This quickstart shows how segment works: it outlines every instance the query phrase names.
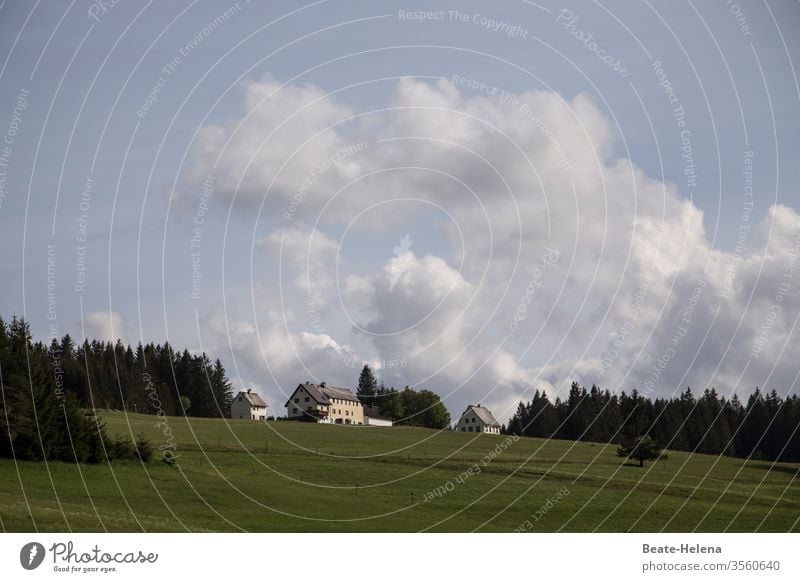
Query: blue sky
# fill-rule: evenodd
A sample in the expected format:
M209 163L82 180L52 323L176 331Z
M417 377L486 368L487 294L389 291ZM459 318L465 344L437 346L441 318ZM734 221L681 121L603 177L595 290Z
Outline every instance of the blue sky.
M356 2L200 4L196 2L92 4L6 1L0 9L0 133L15 123L0 212L5 258L0 264L0 313L25 315L37 336L47 337L47 245L56 245L57 332L76 335L122 336L126 341L165 341L221 357L239 386L257 387L275 407L298 381L316 378L350 386L358 374L344 361L404 361L405 365L380 372L389 384L429 386L446 395L452 411L476 401L493 402L499 416L534 387L557 394L570 379L628 390L652 377L699 278L709 282L687 336L654 387L655 394L669 394L684 385L737 387L742 361L752 358L738 389L767 384L783 392L793 390L797 285L781 301L780 325L769 328L769 352L752 355L786 269L793 270L793 233L797 233L799 102L796 31L800 10L796 3L577 2L567 5L513 1L491 3ZM563 258L545 273L519 331L510 334L508 326L546 248L558 248ZM283 217L304 177L344 147L363 142L368 145L319 175L290 221ZM556 150L518 104L529 106L573 163L568 176L552 162ZM197 263L191 247L205 174L216 178L200 229ZM501 89L518 98L517 106L457 83L454 77ZM629 327L608 372L597 375L598 365ZM86 250L86 288L75 291L78 256ZM639 310L631 297L649 275L655 278ZM689 143L697 181L686 180L685 144ZM744 168L752 162L752 198L744 197ZM201 292L192 297L192 268L199 265ZM601 60L598 52L625 67L624 77ZM309 318L309 301L321 312L323 325ZM80 216L86 215L86 242L78 241ZM414 242L399 254L393 250L406 234ZM685 109L685 127L677 126L675 103ZM88 208L80 203L88 178L92 185ZM670 105L665 77L678 100Z

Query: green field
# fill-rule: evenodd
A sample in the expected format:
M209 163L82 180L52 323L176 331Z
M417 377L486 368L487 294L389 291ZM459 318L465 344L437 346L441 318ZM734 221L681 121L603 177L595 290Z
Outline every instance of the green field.
M523 524L526 531L779 531L800 531L800 466L670 452L669 458L642 469L624 464L613 448L597 444L522 438L484 465L481 461L508 437L402 427L389 428L328 426L294 423L168 418L168 425L173 434L177 467L156 460L145 466L137 462L116 462L109 466L0 461L0 525L4 531L481 531L511 532ZM145 432L154 448L166 442L153 417L109 412L102 414L110 435ZM467 473L476 463L481 472Z

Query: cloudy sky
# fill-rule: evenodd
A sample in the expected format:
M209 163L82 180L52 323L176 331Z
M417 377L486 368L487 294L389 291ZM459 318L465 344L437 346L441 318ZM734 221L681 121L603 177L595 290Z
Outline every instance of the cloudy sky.
M571 381L662 396L714 386L724 395L761 386L785 394L797 389L800 299L800 89L794 67L800 58L798 3L586 2L371 2L241 2L231 4L188 2L3 2L0 6L0 228L2 243L0 314L25 316L41 340L51 333L161 342L222 358L236 387L258 388L276 412L299 381L314 380L353 387L362 362L371 362L387 385L433 388L456 416L467 403L487 402L502 421L536 389L563 396Z

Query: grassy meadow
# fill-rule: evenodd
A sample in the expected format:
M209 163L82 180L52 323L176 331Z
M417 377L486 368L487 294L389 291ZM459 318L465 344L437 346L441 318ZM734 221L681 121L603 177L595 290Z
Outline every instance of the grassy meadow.
M146 465L130 461L101 465L19 462L0 458L0 525L3 531L359 531L465 531L510 532L516 530L549 532L632 531L715 532L800 531L800 466L669 451L669 458L639 469L616 456L614 446L521 438L483 463L509 437L403 427L379 428L168 417L177 462L173 467L161 462L158 447L168 443L154 416L104 412L109 435L145 433L154 449L154 460Z

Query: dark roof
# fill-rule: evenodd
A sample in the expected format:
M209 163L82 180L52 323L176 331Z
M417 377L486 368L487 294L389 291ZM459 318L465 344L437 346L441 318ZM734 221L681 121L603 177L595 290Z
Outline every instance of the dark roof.
M479 404L480 405L469 405L462 416L468 412L469 410L473 410L480 420L486 425L491 426L495 426L499 427L501 426L496 420L493 416L491 412L487 408L483 407Z
M332 399L336 399L360 402L351 389L326 386L310 383L300 383L292 394L286 404L287 405L291 402L291 398L299 388L303 388L318 404L330 404Z
M379 410L371 406L364 406L364 415L367 417L382 420L391 421L391 419L380 415Z
M328 387L326 386L318 388L330 399L335 398L345 400L360 402L357 396L352 390L346 388Z
M240 391L240 395L244 396L252 406L257 406L266 407L267 405L265 401L256 393L251 391Z

